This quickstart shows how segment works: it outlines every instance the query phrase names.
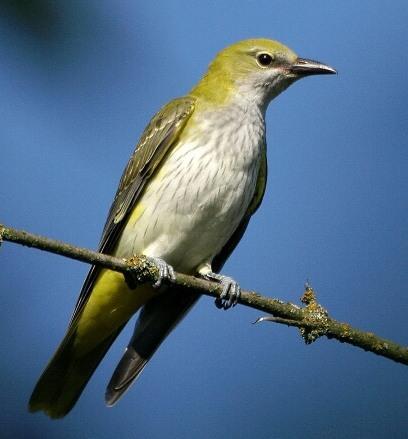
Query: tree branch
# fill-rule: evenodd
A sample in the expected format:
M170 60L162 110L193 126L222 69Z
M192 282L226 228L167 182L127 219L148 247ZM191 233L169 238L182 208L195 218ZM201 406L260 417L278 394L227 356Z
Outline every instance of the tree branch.
M256 322L269 321L299 328L302 337L307 344L311 343L321 336L347 343L408 366L408 348L377 336L370 332L365 332L352 327L348 324L340 322L330 317L325 309L317 302L312 287L307 284L301 300L305 306L301 308L293 304L264 296L252 291L242 291L239 303L246 306L268 313L269 316L259 318ZM135 256L127 260L114 257L96 252L83 248L79 248L62 242L8 227L0 224L0 243L7 241L47 251L123 273L126 277L130 275L141 283L154 283L157 279L158 273L156 268L145 256ZM175 285L184 289L193 290L198 293L213 297L219 297L222 289L219 284L177 272Z

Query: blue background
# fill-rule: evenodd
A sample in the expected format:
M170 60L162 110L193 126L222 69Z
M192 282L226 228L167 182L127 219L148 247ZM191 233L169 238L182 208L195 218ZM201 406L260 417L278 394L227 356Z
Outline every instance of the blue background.
M407 221L408 164L407 47L408 2L401 1L349 0L204 2L200 1L142 2L129 1L43 2L28 12L0 2L0 222L95 249L120 175L144 126L162 104L187 92L203 73L216 52L228 44L247 37L264 36L280 40L305 57L319 59L338 69L338 76L305 78L272 103L267 114L269 178L265 199L241 243L223 270L238 280L243 287L296 303L308 278L333 317L407 345L408 226ZM226 313L217 310L205 296L162 346L140 379L115 408L104 408L104 388L129 337L133 325L127 327L99 367L74 410L64 420L56 421L25 411L34 384L63 335L88 266L51 254L4 243L0 251L1 333L0 345L1 435L8 438L163 438L404 438L408 432L408 368L349 346L324 339L306 347L294 329L267 323L251 325L260 312L240 306Z

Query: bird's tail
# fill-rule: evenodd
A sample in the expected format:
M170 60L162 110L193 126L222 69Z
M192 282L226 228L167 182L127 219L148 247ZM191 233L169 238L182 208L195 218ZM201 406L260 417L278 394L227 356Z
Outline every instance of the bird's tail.
M121 330L123 325L118 330L95 346L92 350L80 355L75 346L76 331L71 327L64 339L37 383L29 401L29 410L32 412L43 410L46 414L52 418L60 418L64 416L72 409L90 378L98 365Z
M196 293L180 292L176 290L170 289L163 294L152 299L144 306L136 323L134 333L127 348L114 372L106 390L105 399L107 406L113 406L123 395L140 374L161 343L199 298Z

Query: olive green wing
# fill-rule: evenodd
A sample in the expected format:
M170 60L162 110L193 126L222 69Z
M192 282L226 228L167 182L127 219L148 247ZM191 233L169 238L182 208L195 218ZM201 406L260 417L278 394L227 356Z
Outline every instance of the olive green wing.
M99 251L108 254L112 252L122 231L128 217L135 207L144 189L152 176L162 163L165 157L177 140L194 110L195 99L188 96L173 100L162 108L152 119L144 131L139 142L126 167L122 176L104 228L99 246ZM71 320L72 323L80 313L88 298L100 270L98 266L92 266L84 283Z
M260 168L258 175L257 182L254 195L248 208L241 222L229 240L226 244L213 260L212 265L213 272L219 272L240 241L245 232L246 229L252 216L260 206L265 192L267 180L267 166L266 143L263 149L263 154L261 159Z
M195 99L189 97L175 99L163 107L153 118L144 131L139 142L122 175L114 201L110 209L101 239L100 250L109 249L112 240L110 236L115 232L121 222L134 207L142 191L152 175L160 165L164 157L174 144L194 110Z

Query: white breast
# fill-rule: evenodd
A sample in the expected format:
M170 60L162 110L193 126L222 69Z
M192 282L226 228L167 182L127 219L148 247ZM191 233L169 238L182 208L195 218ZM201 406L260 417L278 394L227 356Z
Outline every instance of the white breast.
M117 256L127 257L133 254L144 254L163 258L177 270L187 272L192 271L200 265L211 261L227 242L239 224L252 199L255 189L264 142L264 124L262 114L254 109L253 113L243 112L241 107L236 107L233 111L205 114L197 123L194 137L190 136L166 158L166 161L146 189L139 203L141 213L136 220L128 222L118 246Z

